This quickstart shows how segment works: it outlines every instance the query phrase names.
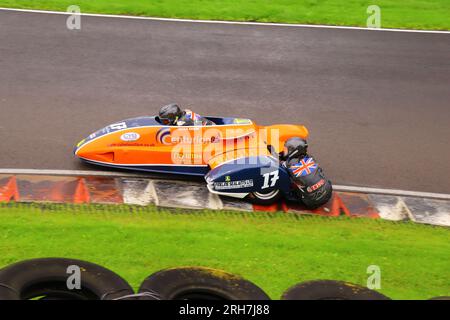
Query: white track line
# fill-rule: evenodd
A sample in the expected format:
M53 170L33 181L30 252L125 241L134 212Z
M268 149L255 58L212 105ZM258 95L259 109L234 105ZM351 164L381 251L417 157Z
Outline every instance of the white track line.
M72 170L62 170L40 169L0 169L0 174L21 175L45 175L68 176L96 176L119 177L126 177L145 178L153 179L155 178L162 179L165 177L150 173L146 174L138 173L128 173L105 171L94 171ZM364 187L351 186L333 185L333 189L337 191L376 194L399 196L406 196L428 198L444 200L450 200L450 194L433 193L392 189Z
M433 193L425 192L411 191L395 189L374 188L368 187L345 186L341 185L333 185L333 190L347 192L352 192L372 194L378 194L398 196L406 196L428 198L446 200L450 200L450 194Z
M179 19L177 18L168 18L150 17L104 14L82 13L78 15L85 16L95 17L116 18L127 19L160 21L175 22L193 23L216 24L241 25L262 26L292 27L303 28L316 28L333 29L354 30L377 31L400 32L421 33L450 34L450 31L422 30L403 29L385 28L369 28L345 26L321 25L296 24L282 23L270 23L256 22L234 21L210 20ZM71 15L75 13L59 11L35 10L29 9L22 9L6 8L0 7L0 11L10 11L30 13L43 13L48 14Z

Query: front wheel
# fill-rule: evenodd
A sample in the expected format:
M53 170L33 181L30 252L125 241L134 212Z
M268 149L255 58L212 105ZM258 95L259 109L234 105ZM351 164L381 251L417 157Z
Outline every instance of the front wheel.
M248 197L251 202L255 204L264 205L268 205L272 204L281 198L281 194L279 189L275 189L266 193L258 192L254 192L250 193Z

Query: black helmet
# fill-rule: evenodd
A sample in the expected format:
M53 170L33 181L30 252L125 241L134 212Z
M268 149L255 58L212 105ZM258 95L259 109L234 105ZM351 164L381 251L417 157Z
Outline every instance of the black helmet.
M283 154L286 159L291 159L289 158L297 157L299 158L304 156L307 155L307 151L308 145L307 141L299 137L294 137L290 138L285 142L284 147Z
M183 115L183 111L181 109L177 104L173 103L161 107L159 114L159 119L162 125L175 125L180 117Z

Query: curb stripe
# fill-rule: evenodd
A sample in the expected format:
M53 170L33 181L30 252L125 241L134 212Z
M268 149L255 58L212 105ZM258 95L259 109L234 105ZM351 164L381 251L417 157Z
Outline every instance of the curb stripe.
M7 202L12 200L17 201L21 200L20 199L17 183L16 176L11 176L13 177L10 177L7 183L2 187L0 187L0 202L5 201Z
M171 180L132 177L82 176L20 175L12 175L0 176L0 201L71 203L129 204L145 206L151 204L163 207L169 207L193 209L222 209L279 212L320 215L332 217L344 215L349 217L382 218L390 220L407 220L419 223L437 225L450 227L450 201L415 197L386 195L335 191L331 200L320 208L313 210L306 209L304 205L299 202L287 202L281 201L269 206L252 206L247 203L220 197L209 192L204 183Z
M10 168L2 169L0 167L0 174L23 175L43 175L66 176L95 176L118 177L145 177L149 178L153 175L149 174L129 173L124 172L104 171L100 171L76 170L64 170L42 169L8 169Z
M45 175L68 176L99 176L124 178L129 177L155 179L176 180L186 180L181 177L165 177L161 175L149 173L132 173L108 171L69 170L36 169L12 169L6 168L4 169L0 168L0 174L23 175ZM375 188L369 187L348 186L342 185L333 185L333 189L337 191L373 194L379 194L399 196L406 196L427 198L445 200L450 200L450 194L432 193L428 192L412 191L396 189Z
M89 203L90 201L90 197L89 192L87 188L86 183L84 178L79 178L77 186L74 194L73 201L73 202L78 204L83 203Z

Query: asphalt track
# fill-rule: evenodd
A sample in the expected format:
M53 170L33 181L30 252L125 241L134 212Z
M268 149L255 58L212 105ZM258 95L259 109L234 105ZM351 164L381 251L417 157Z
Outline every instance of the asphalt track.
M310 152L318 159L333 183L444 193L450 193L450 35L418 33L216 24L82 17L82 30L67 30L65 15L0 11L0 168L62 169L99 170L81 163L72 156L73 145L82 138L98 128L124 118L155 114L161 105L174 101L191 108L201 114L248 117L261 124L286 123L303 123L310 129Z

